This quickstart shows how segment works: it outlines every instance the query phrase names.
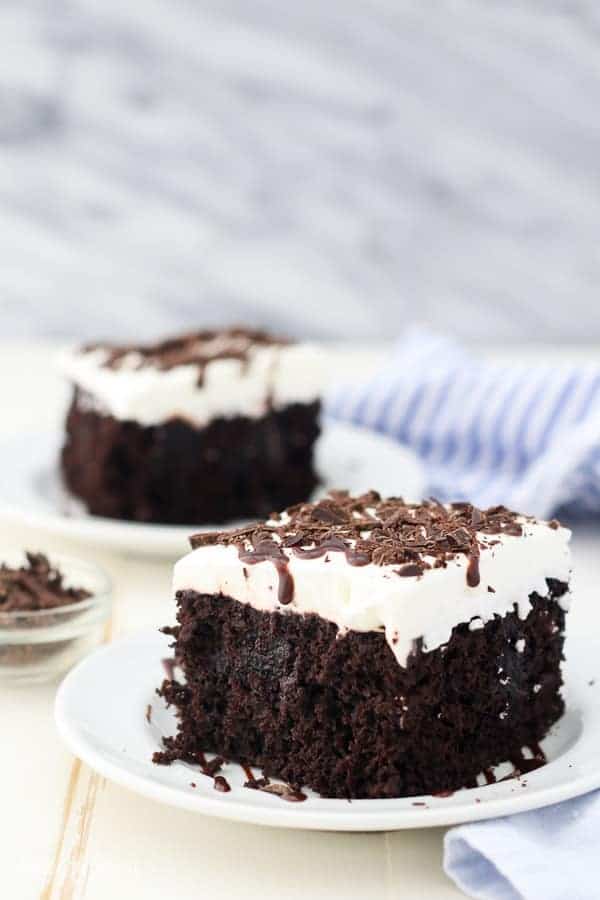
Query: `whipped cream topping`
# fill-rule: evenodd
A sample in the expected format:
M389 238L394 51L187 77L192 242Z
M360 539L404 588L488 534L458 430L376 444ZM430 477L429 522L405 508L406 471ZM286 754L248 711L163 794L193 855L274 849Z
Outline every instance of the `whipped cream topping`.
M455 626L467 622L474 631L497 615L502 617L515 610L523 620L531 609L529 594L547 595L546 578L569 582L571 568L568 528L517 516L521 534L477 532L479 581L476 585L468 576L469 556L461 552L447 560L445 566L432 566L415 575L399 574L398 564L350 564L347 553L333 549L311 558L297 556L293 547L279 547L294 585L292 597L281 597L279 569L271 559L248 564L241 558L239 547L234 544L216 543L198 546L175 564L173 590L193 590L200 593L221 594L262 611L290 614L316 614L336 624L341 635L348 631L383 631L399 664L405 666L416 640L422 638L424 651L431 651L447 643ZM568 593L558 601L567 609L569 597ZM252 548L248 541L242 549L242 556Z
M291 403L307 403L318 399L323 389L323 356L319 348L310 344L273 344L254 344L244 350L244 358L213 358L203 362L201 379L197 363L188 363L165 368L150 363L139 353L133 350L122 355L117 366L110 365L111 351L104 347L88 350L73 350L63 353L58 362L63 373L82 393L82 403L120 420L134 421L144 426L156 425L174 418L182 418L196 425L203 425L218 417L228 418L239 415L254 418L261 417L271 409L279 409ZM222 348L217 337L211 349L217 354Z

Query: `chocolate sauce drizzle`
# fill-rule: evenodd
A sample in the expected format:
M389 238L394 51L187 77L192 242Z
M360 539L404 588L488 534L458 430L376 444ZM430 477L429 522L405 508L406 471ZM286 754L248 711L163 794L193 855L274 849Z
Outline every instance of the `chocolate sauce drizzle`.
M290 343L285 339L275 337L262 330L254 330L238 327L219 330L203 330L187 333L152 344L143 344L115 345L107 343L94 343L86 345L81 349L85 352L101 350L105 351L105 358L101 365L106 368L117 369L122 368L126 357L136 356L134 370L150 367L166 371L178 366L193 365L198 368L198 384L202 385L206 365L217 360L230 359L240 361L243 365L247 364L251 350L256 347L273 346L281 346Z
M537 742L528 747L532 753L532 758L526 758L520 753L511 758L510 761L515 770L512 777L519 777L536 770L546 764L547 760L543 750Z
M349 564L353 566L361 566L368 565L371 561L370 556L366 553L353 549L343 538L333 535L332 536L323 538L320 542L313 547L292 546L291 549L294 555L302 559L314 559L325 555L329 550L343 552Z
M272 783L261 788L260 789L261 791L272 794L287 802L303 802L307 799L307 795L287 784L283 783Z
M538 769L547 763L547 759L542 749L538 743L533 743L527 747L532 752L532 757L528 758L524 757L522 751L509 758L509 761L513 767L513 772L499 779L495 775L494 771L489 768L485 769L483 773L487 784L489 785L520 778L520 777Z
M166 676L169 681L173 681L175 678L174 670L175 668L175 660L172 656L168 658L163 658L161 661L162 666Z
M546 756L538 743L532 743L528 748L532 754L531 758L524 757L522 751L511 757L509 761L513 767L513 771L501 778L497 778L492 768L487 768L482 771L487 785L491 785L517 779L545 765L547 762ZM432 793L432 796L438 798L447 798L453 796L456 791L450 790L444 790ZM474 788L478 787L477 780L465 785L465 788Z
M192 548L217 544L236 546L241 560L248 565L269 560L279 573L279 602L285 606L293 600L294 583L288 568L290 554L309 561L333 552L342 552L351 566L380 565L399 565L394 571L399 577L422 577L427 570L446 567L449 561L461 555L467 557L466 578L468 586L474 588L480 584L480 555L496 542L492 537L498 535L522 536L523 530L518 514L501 505L482 510L464 502L444 505L433 499L420 504L405 503L401 498L382 499L374 490L356 498L343 491L332 491L328 497L315 503L296 504L281 514L273 514L271 521L230 531L199 533L190 538Z
M479 555L479 547L473 550L469 556L466 574L467 583L469 587L476 587L480 584Z
M280 545L271 539L258 540L249 550L242 545L237 549L241 561L251 565L266 561L270 561L275 567L278 573L278 600L280 604L286 605L292 602L294 591L294 585L293 578L288 568L288 558L283 552Z

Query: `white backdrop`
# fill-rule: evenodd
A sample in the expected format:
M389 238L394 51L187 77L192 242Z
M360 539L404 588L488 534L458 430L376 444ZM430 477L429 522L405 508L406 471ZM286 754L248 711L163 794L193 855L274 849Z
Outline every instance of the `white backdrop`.
M0 6L0 335L148 336L193 323L249 320L299 334L334 337L390 336L414 318L475 338L600 339L600 7L594 0L501 2L365 0L282 2L275 0L76 0L50 3L13 1Z

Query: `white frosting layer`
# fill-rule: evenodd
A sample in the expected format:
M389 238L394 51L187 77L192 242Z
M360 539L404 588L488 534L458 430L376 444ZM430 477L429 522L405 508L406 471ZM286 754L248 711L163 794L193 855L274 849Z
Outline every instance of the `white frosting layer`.
M64 353L59 361L62 371L74 384L85 392L94 407L120 420L130 420L145 426L159 424L178 416L201 426L215 418L241 415L254 418L261 417L271 408L280 408L294 402L313 402L323 390L322 351L310 344L286 345L258 345L249 349L247 362L234 359L217 359L206 364L202 385L198 384L198 366L185 364L165 371L149 364L139 368L140 356L136 352L125 355L118 368L105 367L106 351L100 349L89 352L71 351Z
M178 561L174 571L174 590L190 589L204 593L220 593L260 610L299 614L314 613L335 623L342 632L383 630L399 664L404 666L416 639L423 638L424 649L429 651L447 643L456 624L471 623L472 630L480 627L496 615L504 616L517 606L519 616L525 619L531 607L528 596L535 591L543 596L547 593L546 577L569 581L571 566L569 545L570 531L563 528L551 529L544 523L523 521L523 536L500 535L491 537L481 534L480 583L475 589L466 585L467 558L460 554L444 568L427 570L422 576L399 576L394 570L399 566L350 566L343 552L330 551L314 559L300 559L289 549L289 571L295 581L293 602L283 607L278 603L278 573L270 561L248 565L241 562L235 546L215 545L199 547ZM569 600L566 594L560 601L566 608ZM491 541L499 541L493 546L486 546Z

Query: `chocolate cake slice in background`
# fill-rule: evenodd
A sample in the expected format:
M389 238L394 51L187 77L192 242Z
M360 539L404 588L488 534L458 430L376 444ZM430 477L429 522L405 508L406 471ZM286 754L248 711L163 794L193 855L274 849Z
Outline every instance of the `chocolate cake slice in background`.
M85 503L90 513L114 518L178 524L221 522L268 515L271 510L309 498L318 481L313 462L313 445L319 433L320 351L307 344L293 344L260 332L236 328L219 331L201 331L148 346L91 345L63 356L62 369L75 387L66 423L66 439L61 458L63 477L68 489Z
M525 746L539 759L537 744L562 713L561 665L570 572L569 532L555 523L540 522L499 507L482 511L464 503L445 506L432 502L411 506L398 499L383 500L374 492L355 498L339 492L316 504L299 504L264 524L229 532L196 535L191 552L176 564L174 577L178 625L171 629L180 678L165 680L159 692L177 711L179 726L156 761L193 760L206 751L262 767L266 775L278 777L297 787L307 786L330 798L381 798L450 791L475 784L479 775L510 759L522 770L536 764L522 755Z

